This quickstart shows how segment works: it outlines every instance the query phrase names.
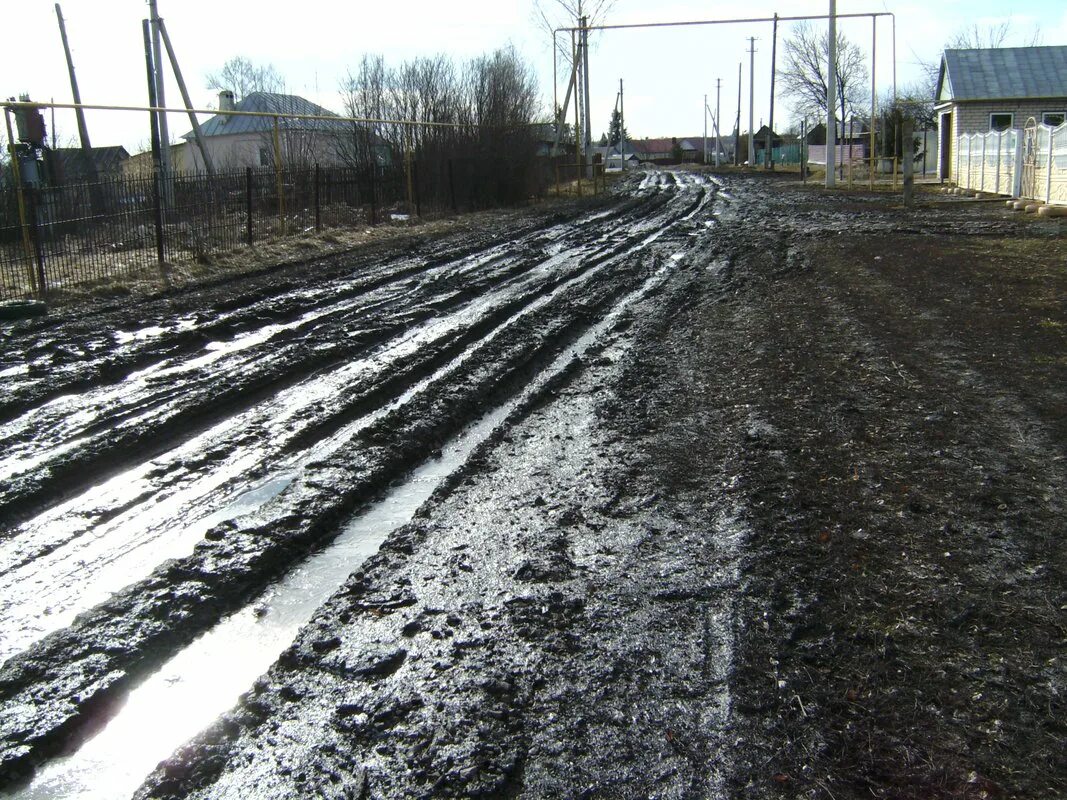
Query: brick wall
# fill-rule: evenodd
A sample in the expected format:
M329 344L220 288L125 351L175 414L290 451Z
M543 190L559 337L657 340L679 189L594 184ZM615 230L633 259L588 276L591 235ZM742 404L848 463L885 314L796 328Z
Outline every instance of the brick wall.
M1006 101L979 103L965 103L957 105L954 117L955 129L952 134L954 138L962 134L982 133L990 131L989 114L1001 112L1014 114L1013 128L1023 128L1030 117L1034 117L1039 124L1043 112L1062 112L1067 110L1067 97L1052 100L1019 102L1015 101Z
M1043 112L1060 112L1067 111L1067 96L1048 100L1032 101L1004 101L956 104L952 108L951 142L957 142L959 135L988 132L990 128L989 116L993 113L1014 113L1013 128L1023 128L1031 116L1040 123ZM955 153L951 153L948 176L942 176L954 181L958 179L951 173L955 168Z

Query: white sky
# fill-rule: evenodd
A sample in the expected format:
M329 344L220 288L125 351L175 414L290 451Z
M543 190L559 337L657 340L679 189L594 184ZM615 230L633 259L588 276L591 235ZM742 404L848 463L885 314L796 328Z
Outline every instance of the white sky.
M391 64L421 54L443 52L463 59L511 43L536 67L547 116L552 104L552 63L549 39L534 22L533 0L408 0L398 4L324 0L310 0L282 5L218 0L158 0L196 105L214 103L214 94L204 88L204 76L235 54L274 64L285 77L290 91L340 113L339 82L364 53L382 53ZM737 110L737 68L743 62L742 129L748 129L748 36L756 36L754 125L768 118L771 30L769 24L606 32L595 37L590 66L594 137L605 131L621 77L625 81L627 126L632 136L693 136L703 131L703 94L715 108L715 78L722 78L723 130L731 129ZM1010 19L1014 36L1010 44L1024 44L1039 26L1042 45L1067 44L1067 4L1060 0L838 0L838 13L892 10L897 16L898 83L903 86L919 79L917 58L936 59L945 40L961 27L974 24L984 27ZM127 105L148 104L140 20L148 15L145 0L64 0L63 7L83 101ZM9 31L0 50L0 92L5 98L27 91L36 100L70 101L71 94L52 1L29 0L18 6L19 39ZM746 4L667 0L659 3L618 0L608 21L616 23L828 13L826 0L750 0ZM147 114L91 112L88 119L93 145L122 144L133 152L148 143ZM878 24L878 94L892 86L892 40L888 18ZM841 22L846 35L870 52L870 20ZM72 115L56 114L60 145L77 135ZM172 140L189 130L188 121L174 114L170 122ZM780 95L776 103L776 122L794 117ZM168 78L167 105L181 105L176 83ZM778 44L790 28L782 24Z

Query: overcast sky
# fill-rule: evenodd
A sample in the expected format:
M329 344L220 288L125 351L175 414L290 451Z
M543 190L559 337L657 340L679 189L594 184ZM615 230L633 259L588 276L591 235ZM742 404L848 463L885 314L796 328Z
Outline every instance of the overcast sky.
M283 5L215 0L159 0L160 12L165 19L196 105L215 103L214 93L205 89L205 75L236 54L274 65L285 77L290 91L340 113L339 82L364 53L381 53L391 64L422 54L444 52L462 60L510 43L536 67L547 117L552 105L552 58L548 37L535 22L533 0L406 0L403 4L313 0ZM716 79L722 78L721 106L724 129L731 129L737 112L738 64L743 63L742 129L748 129L748 36L755 36L755 126L768 117L772 26L768 24L603 32L595 38L590 64L593 128L596 137L606 128L621 77L625 83L627 126L632 136L691 136L703 132L703 95L714 110ZM838 0L838 12L893 11L897 19L898 82L901 87L919 80L918 59L936 59L945 40L965 25L989 26L1010 20L1014 37L1008 44L1026 44L1039 27L1042 45L1067 44L1067 4L1060 0L868 0ZM140 22L148 13L144 0L65 0L62 5L84 102L131 105L148 103ZM6 97L26 92L38 100L70 101L71 95L52 1L31 0L18 5L18 37L10 30L0 51L0 91ZM618 23L827 13L827 1L790 0L713 3L690 0L617 0L608 21ZM122 144L133 152L148 141L147 115L97 112L88 117L93 145ZM887 18L878 24L877 69L879 93L892 87L892 36ZM843 32L870 54L871 22L843 21ZM61 145L77 135L72 117L60 112L56 121ZM174 115L170 123L172 140L188 130L188 122ZM792 119L788 104L778 95L775 120ZM168 78L167 105L181 105L176 83ZM781 25L780 38L789 34L789 26Z

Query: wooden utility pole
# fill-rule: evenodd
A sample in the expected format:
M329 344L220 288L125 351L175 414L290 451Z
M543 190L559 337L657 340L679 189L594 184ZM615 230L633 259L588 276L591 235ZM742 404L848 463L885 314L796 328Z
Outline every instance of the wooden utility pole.
M152 154L153 154L154 204L157 259L166 282L167 274L164 268L164 254L163 221L161 193L161 148L157 114L150 111L150 123ZM152 59L150 24L149 20L142 20L142 28L144 43L148 89L150 107L157 107L155 76L157 71L154 67Z
M157 0L148 0L150 9L150 22L152 38L152 55L155 72L154 76L156 101L161 109L166 106L161 42L160 21L158 13ZM166 113L161 111L157 115L158 132L161 140L161 156L163 195L168 204L171 196L171 176L172 170L168 124Z
M162 18L158 22L160 32L177 82L193 129L195 140L204 162L206 172L210 178L215 178L214 166L205 142L199 122L196 115L192 110L193 105L179 66L174 49Z
M622 161L621 166L622 171L625 172L627 164L626 147L626 134L624 110L624 101L623 80L620 78L619 87L619 103L620 115L619 119L620 127L619 135L620 143L620 153Z
M776 50L778 26L778 16L775 12L773 22L772 45L771 80L770 93L770 105L769 124L767 136L765 156L765 168L774 170L773 151L774 119L775 97L776 57Z
M715 167L720 166L721 134L720 112L721 102L721 78L716 78L716 110L714 118L715 124Z
M62 43L65 53L73 100L77 107L75 111L80 141L84 160L90 183L94 185L98 182L96 163L93 157L84 111L80 106L81 98L67 36L64 19L62 15L60 4L56 2L55 7ZM95 206L95 191L91 193L90 201Z
M566 124L567 114L572 93L575 95L576 108L578 103L577 90L577 62L574 56L574 35L572 31L572 40L571 77L568 83L563 106L557 110L558 114L556 125L555 140L552 151L553 155L557 155L564 129ZM577 138L575 143L577 147Z
M705 94L703 101L703 120L704 124L703 133L703 158L702 163L706 165L708 160L707 135L707 119L708 115L707 106L707 94Z
M754 167L755 156L754 141L754 62L755 48L754 47L755 37L749 37L750 41L750 88L749 119L748 144L748 163L750 167Z
M735 129L735 149L734 162L735 166L740 165L740 132L741 102L742 86L741 82L742 78L742 63L739 62L738 75L738 88L737 111Z
M576 86L575 121L575 160L577 177L577 193L578 197L582 197L582 175L583 171L582 156L582 136L580 106L577 95L577 89L580 59L580 43L581 39L579 35L577 50L572 39L572 54L575 66Z

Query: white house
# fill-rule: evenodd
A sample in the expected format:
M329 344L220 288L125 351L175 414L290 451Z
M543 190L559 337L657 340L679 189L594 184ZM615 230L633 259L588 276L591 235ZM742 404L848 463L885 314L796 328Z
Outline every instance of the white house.
M1024 127L1029 119L1055 126L1067 120L1067 45L1037 47L946 50L942 56L934 110L938 113L940 138L938 162L940 179L954 179L953 146L960 135Z

